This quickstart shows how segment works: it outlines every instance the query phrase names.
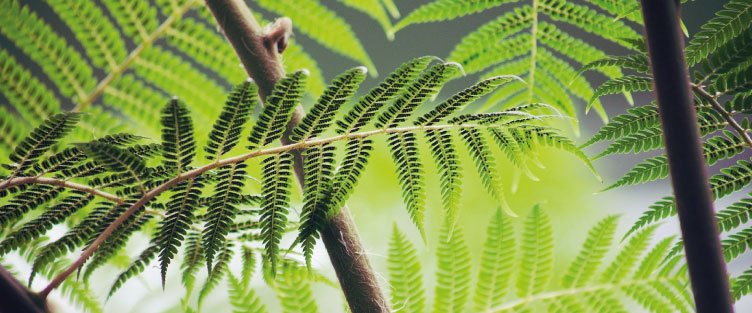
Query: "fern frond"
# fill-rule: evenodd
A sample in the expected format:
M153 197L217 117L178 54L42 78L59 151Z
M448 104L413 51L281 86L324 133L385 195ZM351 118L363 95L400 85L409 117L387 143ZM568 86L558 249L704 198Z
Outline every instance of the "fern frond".
M398 176L402 191L402 196L412 220L419 230L425 240L425 233L423 224L425 207L425 180L423 167L419 159L417 144L415 134L409 133L400 134L398 133L390 135L388 141L392 157L396 167Z
M228 96L224 107L221 114L214 124L209 135L209 139L204 149L207 153L206 157L210 160L215 160L231 150L238 142L245 125L249 119L251 111L258 102L256 85L249 81L247 81L236 86L232 93Z
M722 240L721 242L723 253L726 262L730 262L740 256L749 249L752 242L752 228L746 228L728 236L728 238Z
M335 214L348 198L357 184L361 175L367 164L373 148L373 141L369 139L355 139L347 142L345 149L345 155L332 179L329 204L326 210L328 216Z
M263 161L263 174L262 193L264 198L261 205L261 214L260 218L261 228L261 233L260 235L265 246L266 258L269 261L273 275L276 274L277 261L281 237L285 230L287 222L287 217L289 201L289 191L291 183L291 177L292 155L287 153L268 157Z
M748 222L752 214L752 198L744 198L719 211L716 213L716 217L720 231L723 232L728 232Z
M233 313L266 313L267 311L261 300L250 287L231 273L228 273L229 283L229 297L231 305L234 307Z
M296 241L300 242L303 249L307 267L311 270L311 260L313 253L313 249L319 236L318 232L326 217L329 197L328 188L334 172L334 165L335 161L334 156L335 146L328 145L321 147L313 147L305 150L304 154L305 166L304 170L305 174L304 203L301 215L301 223L299 229L299 235Z
M744 273L737 277L732 280L731 292L733 297L736 301L740 300L743 296L748 295L752 290L752 269L747 269Z
M109 13L113 16L126 36L133 39L137 44L141 43L152 32L158 27L157 10L150 3L144 2L136 2L125 0L104 0L103 3L107 8Z
M172 98L165 107L162 112L162 150L164 159L163 164L168 167L173 167L177 169L178 174L182 173L188 170L195 155L195 140L193 134L193 127L189 112L185 105L176 98Z
M630 69L643 74L648 74L650 71L648 60L646 55L642 54L632 54L634 55L618 56L608 56L604 58L593 61L584 65L578 73L582 73L589 70L600 69L606 67L613 67L617 68Z
M357 67L341 74L336 77L299 124L292 130L291 140L296 142L309 139L317 136L326 130L330 125L334 117L341 105L345 103L357 90L360 84L365 78L366 68L362 67Z
M16 174L21 173L26 170L38 160L42 154L49 150L53 146L73 128L80 118L80 114L74 113L60 113L49 118L36 127L28 136L23 139L10 155L9 159L14 162L13 166Z
M634 269L640 259L640 256L645 252L649 245L651 238L657 227L656 225L652 225L641 230L632 237L614 259L606 268L603 272L599 281L606 283L610 283L617 282L628 276Z
M749 62L750 56L749 52L752 47L752 28L748 28L743 33L721 46L711 55L706 59L701 62L700 66L702 70L703 78L701 82L712 81L718 76L727 73L736 69L743 68L745 63Z
M743 113L748 114L752 113L752 91L748 91L750 92L745 92L736 94L733 98L724 104L724 106L728 111L733 112L739 112Z
M689 43L686 49L686 58L690 66L696 64L707 57L722 45L731 40L748 27L752 19L752 4L744 0L732 0L724 5L724 9L716 12L716 16L701 27L701 31L697 33Z
M237 208L234 199L240 198L245 182L246 168L246 164L242 163L237 163L220 168L217 174L217 184L206 214L206 224L203 230L201 247L205 254L207 269L210 274L212 271L212 264L214 256L219 249L226 244L226 236L237 212Z
M249 139L249 149L253 149L257 147L262 147L281 137L295 107L300 100L307 75L307 71L303 70L290 74L276 83L272 92L266 100L265 106L251 132Z
M0 254L5 254L26 244L30 241L44 234L48 231L55 225L61 223L77 211L89 204L93 199L93 195L78 191L70 193L73 194L65 198L38 217L26 223L18 229L8 234L0 244Z
M555 21L562 21L576 26L586 31L604 38L628 48L630 47L625 41L625 39L641 38L635 30L628 26L622 21L616 20L597 11L593 10L586 6L576 4L562 0L541 0L539 4L539 9L550 17Z
M2 105L0 105L0 148L4 151L12 151L14 147L18 145L23 138L23 134L27 133L26 127L20 123L18 123L18 119ZM0 163L5 163L9 160L6 160L7 156L0 158Z
M627 136L638 133L640 130L657 127L660 123L657 107L653 104L628 109L626 113L616 116L607 124L600 128L596 134L584 144L585 147L601 141L618 139Z
M0 224L4 225L12 225L23 217L28 212L54 199L64 191L62 187L57 187L46 185L36 185L28 188L28 189L15 193L15 197L7 201L4 205L0 206Z
M175 188L170 200L166 205L167 210L166 216L161 222L158 230L154 238L154 242L158 248L161 272L162 283L163 289L165 284L167 268L171 260L176 253L194 219L194 214L193 212L198 205L198 201L201 195L201 190L204 184L199 180L193 179L187 181Z
M437 250L438 268L433 313L454 313L465 312L467 300L470 293L471 277L471 260L468 248L462 232L459 228L452 230L454 222L453 220L446 219L440 233L440 239Z
M125 44L114 24L105 22L97 22L98 19L104 16L104 12L94 3L88 2L50 1L49 3L52 8L71 29L76 38L83 46L87 54L91 58L93 65L102 68L108 67L112 68L116 67L120 61L124 60L126 56Z
M99 142L91 142L86 144L80 145L84 152L98 163L112 171L120 173L125 173L137 181L140 181L146 169L145 160L131 152L117 147L113 145Z
M739 71L731 72L720 75L708 86L708 91L713 93L728 94L732 94L738 92L745 92L752 88L752 67L748 67Z
M403 122L413 113L418 106L431 97L435 96L443 86L447 82L463 70L458 63L442 63L434 66L414 81L379 117L375 125L378 128L387 128L394 127Z
M152 219L152 215L145 214L145 210L142 206L137 213L132 215L116 230L103 243L89 260L83 274L83 280L86 282L96 269L104 265L120 251L124 248L127 242L133 234L140 230Z
M187 294L191 294L195 281L195 275L204 259L203 260L204 254L201 238L201 233L197 231L189 231L186 236L185 245L181 266L181 280L184 287L186 288Z
M537 34L540 41L546 47L551 50L566 56L581 64L587 64L600 59L607 57L606 53L586 41L580 39L565 32L555 25L544 22L539 22L539 29ZM610 78L615 78L621 76L621 71L619 68L612 67L608 68L599 68L599 72Z
M361 63L366 66L373 75L377 75L376 68L357 37L354 34L349 24L325 6L317 1L308 1L302 2L291 0L259 0L258 4L262 7L268 10L276 13L282 16L286 16L295 21L296 28L302 33L310 37L327 48ZM318 23L322 20L328 21L326 23Z
M159 91L149 86L131 74L125 74L121 78L116 80L106 88L103 97L103 101L106 106L118 111L127 117L128 122L139 135L144 135L150 137L158 137L161 133L160 124L161 110L170 99Z
M225 240L218 255L216 263L212 266L208 276L199 294L198 303L200 308L204 298L219 284L225 273L229 271L229 264L234 253L233 247L234 243L229 240Z
M496 168L496 161L490 149L486 140L478 129L464 128L459 131L461 137L465 143L470 154L474 161L475 167L481 179L482 184L489 194L500 201L506 208L506 203L503 196L503 192L501 189L501 183Z
M111 298L129 279L139 274L144 271L145 267L156 257L158 250L158 245L150 245L136 258L126 270L119 274L115 281L112 285L108 293L107 298Z
M424 312L425 308L425 298L422 280L421 265L417 255L416 249L403 233L394 224L392 235L389 245L388 263L391 304L394 309L409 312Z
M462 110L466 105L495 90L502 85L515 80L522 80L516 76L506 75L504 76L498 76L482 80L474 85L459 92L449 98L436 106L433 109L417 119L414 123L416 125L433 125L442 121L443 119L459 110Z
M550 220L547 214L542 211L539 206L535 206L526 220L521 243L521 248L522 256L519 263L520 269L520 273L517 279L516 284L517 296L523 298L532 294L538 293L544 290L552 274L553 266L553 237Z
M318 307L311 291L308 275L306 271L293 262L288 261L282 264L284 267L280 274L276 276L275 287L276 292L282 306L282 313L318 313Z
M458 216L459 204L461 191L460 184L462 177L462 171L458 155L453 142L451 133L446 130L439 130L437 131L431 131L426 133L431 150L431 153L437 165L440 178L441 197L444 208L446 211L446 218L451 225L449 231L451 236L454 224Z
M511 2L515 2L512 0L471 1L455 0L438 0L423 5L412 12L394 26L393 32L396 32L405 27L410 25L424 23L441 21L455 19L467 15L479 12Z
M59 102L52 91L48 89L45 85L32 75L30 71L22 66L13 56L3 49L0 53L0 91L8 100L19 114L28 122L33 122L44 119L60 110L60 106ZM6 107L2 107L2 116L10 120L12 113L6 111ZM8 122L8 128L14 127L23 123L12 123Z
M385 7L381 0L338 0L345 5L366 14L378 22L381 26L390 40L394 39L392 33L391 35L392 24Z
M638 153L657 149L663 146L662 130L659 128L646 128L648 129L643 129L633 134L618 139L602 152L594 157L595 160L609 155L615 154Z
M621 77L610 80L597 87L593 96L589 101L590 104L596 99L606 95L621 93L630 93L648 91L652 90L652 78L640 76L624 76L626 77Z
M44 70L55 85L59 88L62 95L66 97L76 97L80 100L94 87L93 70L84 60L82 56L61 37L46 23L26 6L21 5L17 0L5 1L0 4L0 22L3 26L0 32L5 36Z
M617 216L610 216L600 221L595 227L590 230L581 250L576 259L570 266L568 270L564 276L562 285L565 287L580 287L588 283L591 278L595 275L596 271L602 262L611 245L618 222Z
M341 134L346 133L355 132L367 124L374 118L377 111L387 102L399 94L406 84L412 82L428 65L435 57L420 57L407 62L401 65L376 87L360 98L355 106L344 115L341 120L337 121L337 132Z
M483 249L475 292L474 300L473 311L478 312L485 312L492 308L501 304L508 292L511 283L510 279L512 275L514 265L516 240L514 236L514 231L509 219L504 217L501 209L497 209L496 213L491 220L487 229L486 238L484 242Z

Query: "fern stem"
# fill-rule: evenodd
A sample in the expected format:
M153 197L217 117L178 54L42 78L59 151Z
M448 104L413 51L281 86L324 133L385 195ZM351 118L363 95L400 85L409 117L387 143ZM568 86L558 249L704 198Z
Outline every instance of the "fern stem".
M35 176L31 176L27 177L16 177L0 182L0 191L15 186L29 184L39 184L56 186L80 191L95 195L119 204L125 203L125 200L117 196L107 192L99 190L90 186L85 185L61 179L52 178Z
M752 148L752 140L745 129L737 122L729 112L724 109L722 105L718 102L716 98L711 95L700 86L692 83L692 89L698 94L702 97L709 101L714 110L722 116L728 123L734 129L750 148Z
M150 47L165 33L169 30L173 23L179 20L184 14L199 2L195 0L191 0L179 7L151 33L144 37L142 42L133 50L129 54L123 61L112 69L96 86L93 91L86 95L72 110L75 112L83 111L101 96L112 82L119 77L139 58L143 51ZM144 32L141 28L138 32Z
M685 60L683 38L679 23L680 14L678 1L668 0L641 0L648 49L655 87L655 94L659 109L670 173L682 235L685 245L685 254L697 312L703 313L718 312L733 312L725 261L722 253L707 170L701 145L697 116L693 103L688 70Z

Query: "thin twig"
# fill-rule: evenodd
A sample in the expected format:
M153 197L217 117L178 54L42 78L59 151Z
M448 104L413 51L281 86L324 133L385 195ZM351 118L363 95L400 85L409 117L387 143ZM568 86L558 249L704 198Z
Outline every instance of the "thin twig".
M722 105L718 102L716 98L711 95L700 86L693 83L692 89L698 94L705 99L709 101L714 110L722 116L729 124L742 138L749 147L752 148L752 140L745 129L737 122L729 112L724 109Z

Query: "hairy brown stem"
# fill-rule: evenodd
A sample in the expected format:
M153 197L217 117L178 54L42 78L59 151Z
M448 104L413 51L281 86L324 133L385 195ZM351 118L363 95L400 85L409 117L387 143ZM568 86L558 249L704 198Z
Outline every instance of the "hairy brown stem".
M248 73L257 83L262 99L271 92L274 85L284 74L279 54L286 45L286 40L291 30L290 19L284 19L265 32L261 28L252 15L250 9L240 0L206 0L207 4L225 35L232 45ZM389 312L388 304L382 292L359 238L358 232L346 207L343 207L338 213L325 222L321 230L321 235L350 308L353 313L372 312ZM294 168L297 180L302 188L304 184L303 158L299 150L294 154ZM302 107L298 105L288 126L288 130L298 124L304 115ZM286 135L282 140L283 144L288 144L289 140Z
M698 94L705 99L710 102L714 110L721 115L738 134L744 140L748 147L752 148L752 140L749 135L746 131L733 117L729 112L724 109L722 105L718 102L716 98L711 95L700 86L693 84L692 89Z
M733 312L725 263L722 252L705 162L701 145L698 121L692 101L688 69L685 62L683 37L679 24L679 0L641 0L647 43L654 80L654 88L663 130L670 173L684 245L687 264L697 312L704 313L718 313Z

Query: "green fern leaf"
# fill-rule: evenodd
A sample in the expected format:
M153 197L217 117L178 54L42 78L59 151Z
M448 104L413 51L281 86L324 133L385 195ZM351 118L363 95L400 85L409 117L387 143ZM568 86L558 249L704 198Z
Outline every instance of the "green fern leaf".
M405 27L414 24L424 23L448 20L479 12L511 2L516 0L502 0L480 1L446 0L437 0L423 5L412 12L395 25L393 32L396 32Z
M4 225L12 225L23 217L26 213L35 209L44 204L53 200L65 190L63 188L46 185L36 185L30 187L27 189L14 194L14 198L8 200L6 204L0 206L0 224Z
M43 235L55 225L61 223L77 211L89 204L93 199L92 195L79 191L71 192L72 195L65 198L57 204L53 206L36 218L26 223L18 229L5 236L5 239L0 244L0 255L6 254L12 250L17 249L32 240Z
M102 68L108 67L112 69L116 67L120 61L124 60L126 56L125 44L118 31L112 23L100 22L96 22L98 18L102 17L105 13L94 3L90 2L48 1L51 7L71 29L78 41L82 43L87 54L91 58L93 65Z
M139 255L127 269L120 274L112 285L108 293L107 298L111 298L115 293L118 290L131 278L139 274L144 271L145 267L156 257L158 250L158 246L154 245L150 245Z
M5 1L0 4L0 24L4 25L0 31L5 36L41 67L53 83L57 86L64 97L75 97L79 100L83 99L88 91L94 87L93 72L92 68L85 62L83 57L74 49L46 23L26 6L21 5L17 0Z
M593 10L586 6L576 4L562 0L541 0L538 5L541 11L549 16L555 21L565 22L576 26L586 31L600 36L625 47L630 47L624 40L629 39L640 38L640 35L634 30L623 22Z
M580 287L586 285L593 276L602 262L611 245L618 221L617 216L610 216L600 221L595 227L590 230L581 250L576 259L570 266L563 278L563 287Z
M136 2L125 0L104 0L103 3L115 19L126 36L133 39L135 43L140 44L158 27L157 10L150 3L144 2Z
M750 220L752 212L752 199L748 198L744 198L732 204L717 212L716 216L719 228L721 232L729 232Z
M76 113L61 113L51 117L39 125L25 138L21 142L10 155L9 159L16 164L13 165L16 174L23 172L36 163L39 158L69 132L79 120L80 115Z
M498 76L483 80L472 86L452 96L445 101L436 106L430 111L417 119L414 124L421 126L433 125L442 121L443 119L459 110L463 109L466 105L495 90L502 85L515 80L521 81L521 79L515 76L505 75L507 76Z
M431 153L437 165L440 178L440 184L442 200L443 205L446 211L446 218L451 225L449 230L450 236L458 216L459 204L461 191L460 184L462 177L462 171L458 155L451 137L451 133L446 130L427 131L426 135L431 149Z
M454 221L446 219L440 233L440 240L437 250L438 267L437 278L437 283L435 291L435 300L433 310L434 313L454 313L465 312L466 303L470 292L471 276L471 260L469 250L465 241L462 231L458 228L452 231Z
M434 66L414 81L397 100L392 103L379 117L375 125L378 128L389 128L394 127L406 120L415 110L421 104L428 99L436 95L446 82L447 82L463 70L458 63L445 63Z
M509 219L504 217L501 209L497 209L496 213L491 220L487 229L480 266L480 270L478 274L478 280L475 291L473 311L478 312L483 312L488 311L492 308L501 304L508 292L515 259L515 250L516 242L513 228Z
M601 141L618 139L627 136L638 133L640 130L657 127L660 123L657 107L652 104L644 106L628 109L627 113L616 116L607 124L600 128L596 134L583 145L585 147Z
M701 27L701 31L697 33L689 43L686 49L686 57L689 65L693 65L708 57L712 53L722 45L731 40L748 27L752 19L752 4L744 0L733 0L724 5L724 9L716 12L716 16Z
M579 72L580 74L589 70L611 67L629 69L633 70L639 73L646 74L650 72L647 56L643 54L633 54L635 55L619 56L610 56L585 64Z
M145 214L143 207L137 213L131 216L116 230L112 234L108 239L104 241L89 260L83 274L83 279L86 283L94 271L104 265L114 257L117 253L123 249L132 235L140 230L150 221L153 216Z
M231 305L234 307L233 313L266 313L267 311L260 299L251 288L249 288L247 284L245 284L231 273L228 273L229 283L230 286L229 291L229 297Z
M521 245L522 256L520 259L520 273L516 282L517 297L525 297L543 291L547 284L552 274L553 266L553 237L550 220L547 214L542 211L539 206L535 206L526 220Z
M229 271L229 264L232 258L234 252L233 249L234 244L232 241L226 240L221 248L216 263L212 266L208 276L199 294L198 303L199 307L201 307L203 300L219 283L225 274L225 273Z
M209 135L209 139L204 149L207 154L207 159L211 160L215 160L231 150L238 142L245 125L249 119L251 111L257 104L257 86L251 82L247 81L235 87L235 88L228 97L222 112L216 122L215 122Z
M749 249L750 242L752 242L752 228L746 228L729 236L721 241L724 257L726 262L730 262L740 256Z
M356 105L344 115L341 120L337 121L337 132L341 134L346 133L355 132L367 124L374 118L377 111L387 102L399 94L406 84L413 81L428 65L435 57L422 57L414 59L403 64L394 71L381 83L359 99Z
M606 268L601 275L600 281L604 283L610 283L617 282L628 276L633 270L639 260L641 255L645 252L649 245L651 238L657 227L656 225L652 225L641 230L632 237L614 259Z
M725 103L724 102L724 106L728 111L735 112L739 112L743 113L748 114L752 113L752 91L748 91L750 92L745 92L736 94L732 99Z
M345 5L352 8L362 12L368 15L379 23L385 32L389 40L393 40L393 35L390 31L392 28L392 24L385 7L380 0L338 0Z
M20 65L16 59L3 49L0 53L0 91L13 106L18 113L28 122L34 122L43 119L61 110L59 102L52 91L36 78L32 74L29 70ZM11 118L12 114L3 107L2 114L4 118ZM15 125L23 123L12 123L8 120L8 128L15 127ZM14 142L8 142L9 145Z
M136 132L136 133L150 138L161 136L161 130L160 126L161 108L170 100L159 91L149 86L131 74L125 74L121 78L114 81L105 91L103 98L103 102L109 107L119 112L128 117L128 122Z
M752 28L748 28L743 33L721 46L709 57L701 62L702 73L703 75L702 82L715 80L718 76L744 67L749 60L750 56L749 52L752 47Z
M502 207L509 215L516 216L508 207L504 198L496 168L496 161L494 156L489 148L487 141L483 136L480 130L471 128L463 128L459 131L461 137L465 143L468 151L473 159L476 169L481 179L483 185L487 192L502 203Z
M301 223L299 229L299 235L296 241L300 242L304 252L308 269L311 270L311 261L314 247L319 236L318 232L320 228L325 221L329 196L327 192L329 186L327 182L331 181L334 170L334 155L335 147L328 145L321 147L312 147L305 150L304 154L305 166L304 203L301 215Z
M259 0L258 4L262 7L283 16L286 16L295 21L297 29L302 33L310 37L330 50L348 57L365 65L374 76L377 75L376 68L358 39L354 34L349 24L325 6L317 1L308 1L302 2L291 0ZM327 21L327 23L319 23L323 20Z
M193 134L193 127L189 112L185 105L176 98L172 98L165 107L162 112L162 143L163 149L164 165L168 167L173 167L177 169L178 174L188 170L195 154L195 140Z
M408 211L413 222L419 230L425 240L424 220L425 202L425 180L423 167L419 159L416 136L412 133L397 133L389 136L388 141L392 157L396 167L399 180L402 190L402 195Z
M194 179L185 182L174 189L174 193L169 201L166 205L167 210L165 219L164 217L157 232L154 241L159 250L159 256L161 271L162 283L163 289L165 284L167 268L171 260L176 253L194 219L193 211L198 202L203 184L200 180Z
M233 200L240 198L245 182L246 168L246 164L242 163L236 163L220 168L217 174L217 184L206 214L206 224L203 230L201 247L205 254L207 269L210 274L212 271L212 264L214 256L219 249L226 244L226 236L238 210Z
M302 96L302 91L305 85L305 80L308 74L307 71L303 70L290 74L276 83L271 95L268 96L263 110L260 115L256 124L252 129L249 138L249 144L248 148L251 149L264 146L281 137L294 109Z
M339 208L343 206L357 184L361 175L367 164L373 148L373 141L369 139L354 139L347 142L345 149L345 156L340 163L337 170L332 179L329 204L325 211L329 217L339 212Z
M721 75L713 81L713 83L708 86L708 90L712 93L731 94L738 92L745 92L752 88L752 67L748 67L739 71L727 73Z
M183 261L181 264L181 280L187 291L187 295L191 293L195 282L195 275L204 259L204 253L201 241L201 234L197 231L189 231L185 241L185 247L183 257Z
M421 265L415 248L403 233L401 233L395 223L389 246L388 263L391 304L394 309L409 312L424 312L425 308L425 296L422 282Z
M356 92L358 87L365 77L366 68L362 67L358 67L347 71L337 76L309 112L305 116L301 122L292 130L291 140L296 142L309 139L317 136L326 130L330 125L339 108Z
M626 76L624 77L616 78L608 81L597 87L593 96L589 101L590 104L596 99L606 95L609 95L619 93L632 93L652 90L652 78L639 76Z
M308 275L306 271L292 262L289 261L284 263L284 267L280 274L276 276L275 287L276 292L282 306L282 313L318 313L318 308L311 291Z
M731 291L733 297L737 302L744 296L749 294L752 290L752 269L747 269L744 273L737 277L732 280L732 284Z
M276 274L277 261L281 237L285 230L287 222L287 217L289 201L289 191L291 183L291 178L292 154L285 154L270 156L263 161L263 174L262 193L264 198L261 205L261 214L260 218L261 228L261 232L260 236L265 246L266 258L270 263L272 274Z
M98 142L91 142L80 146L88 156L92 157L97 163L112 171L120 173L125 173L135 180L140 182L143 175L146 169L145 160L135 154L112 145Z

